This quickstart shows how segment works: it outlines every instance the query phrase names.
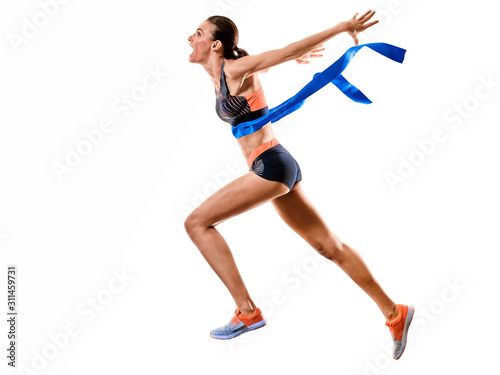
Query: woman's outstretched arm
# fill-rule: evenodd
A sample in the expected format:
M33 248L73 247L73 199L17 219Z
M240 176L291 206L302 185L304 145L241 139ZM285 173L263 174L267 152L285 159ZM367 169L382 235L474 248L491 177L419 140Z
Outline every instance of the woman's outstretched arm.
M356 46L358 43L357 35L378 22L379 20L368 22L376 12L374 11L369 11L357 18L358 12L349 20L339 23L331 28L305 38L299 41L290 44L286 47L265 52L255 55L247 56L237 59L226 65L225 73L230 77L235 78L240 77L245 78L253 74L288 61L300 59L305 55L313 51L320 51L319 47L325 42L343 32L347 32L354 40Z

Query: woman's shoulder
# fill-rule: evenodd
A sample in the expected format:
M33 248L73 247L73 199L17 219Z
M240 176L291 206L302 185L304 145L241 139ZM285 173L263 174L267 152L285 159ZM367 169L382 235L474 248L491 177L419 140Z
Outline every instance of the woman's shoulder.
M237 60L227 59L223 59L223 65L222 70L224 74L225 82L231 95L236 96L244 96L249 95L261 89L261 84L259 79L258 74L254 74L244 77L231 75L231 66L237 62Z

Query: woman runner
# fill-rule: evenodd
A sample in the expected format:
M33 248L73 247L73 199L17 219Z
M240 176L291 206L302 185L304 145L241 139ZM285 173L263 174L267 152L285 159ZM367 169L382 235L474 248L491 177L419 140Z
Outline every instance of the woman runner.
M405 349L408 329L414 313L414 307L395 303L391 300L374 278L359 254L352 248L340 240L328 227L301 188L301 171L298 163L274 136L270 122L254 132L237 138L237 142L249 166L249 172L226 185L209 197L188 216L184 223L187 233L200 252L228 289L236 305L235 314L227 324L210 332L212 338L229 339L267 324L261 311L254 303L241 277L230 249L215 226L228 219L270 201L282 219L309 244L318 252L341 268L377 305L385 318L394 342L393 358L399 359ZM251 55L237 46L239 35L236 25L227 17L213 16L201 23L193 35L187 38L193 50L188 62L201 64L215 85L216 111L220 118L233 126L259 118L269 112L258 74L274 66L293 60L306 65L310 58L321 57L323 43L343 32L347 32L358 46L357 35L379 21L369 21L376 11L369 11L357 18L358 12L349 20L284 47L255 55Z

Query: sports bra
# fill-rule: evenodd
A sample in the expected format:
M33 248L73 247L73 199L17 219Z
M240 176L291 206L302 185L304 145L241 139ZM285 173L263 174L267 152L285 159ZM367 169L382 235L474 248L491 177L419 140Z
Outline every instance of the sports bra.
M218 116L224 121L234 126L244 122L255 120L267 114L269 110L262 88L249 95L243 96L234 96L230 95L226 82L224 71L226 59L224 59L221 64L220 81L220 89L219 93L215 88L216 98L216 111Z

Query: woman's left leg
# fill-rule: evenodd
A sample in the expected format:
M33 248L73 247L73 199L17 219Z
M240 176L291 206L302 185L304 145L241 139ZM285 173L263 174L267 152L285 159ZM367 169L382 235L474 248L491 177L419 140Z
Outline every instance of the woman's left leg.
M334 234L330 230L317 211L309 201L300 187L300 181L294 185L290 192L272 200L272 204L285 222L318 252L335 263L359 286L370 296L377 305L386 319L386 324L389 328L393 341L393 359L399 359L405 350L408 330L415 310L414 306L397 305L390 299L375 279L364 262L356 251L344 243Z

